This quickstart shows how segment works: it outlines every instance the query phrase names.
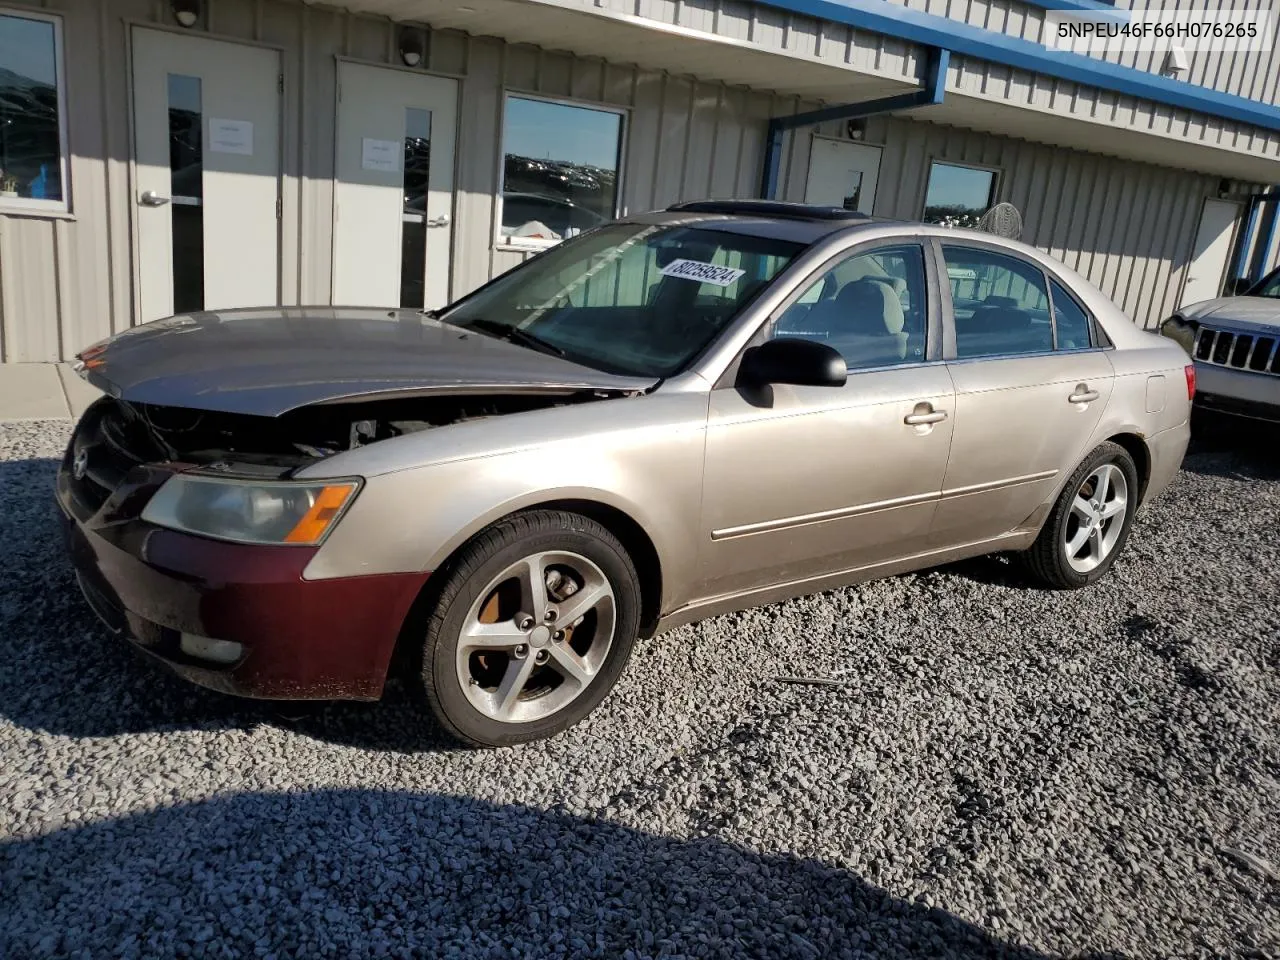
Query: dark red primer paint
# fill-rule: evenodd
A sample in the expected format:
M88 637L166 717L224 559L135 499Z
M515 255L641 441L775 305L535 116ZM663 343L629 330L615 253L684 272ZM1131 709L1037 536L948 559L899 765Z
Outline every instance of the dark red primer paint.
M131 640L193 682L235 695L276 699L377 699L381 694L394 648L408 612L429 575L425 571L318 580L303 580L303 570L319 548L226 543L156 527L134 519L93 528L68 516L66 533L72 561L88 595L97 593L93 607L110 627L123 625ZM183 655L178 646L181 631L244 644L245 656L233 666L220 667ZM112 607L120 614L112 625Z

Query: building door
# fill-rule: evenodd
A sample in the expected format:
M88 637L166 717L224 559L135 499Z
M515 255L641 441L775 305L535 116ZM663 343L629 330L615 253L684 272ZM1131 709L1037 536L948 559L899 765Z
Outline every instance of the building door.
M1229 258L1233 243L1235 228L1241 214L1241 205L1236 202L1206 199L1204 204L1180 303L1186 305L1218 297L1222 291Z
M881 155L881 148L844 140L813 136L805 198L805 202L854 210L870 215L873 209Z
M333 303L338 304L436 309L448 302L453 196L454 162L458 90L457 81L401 70L340 61L334 213Z
M278 304L279 298L280 64L278 51L139 27L133 30L133 77L140 318L145 321L187 311Z

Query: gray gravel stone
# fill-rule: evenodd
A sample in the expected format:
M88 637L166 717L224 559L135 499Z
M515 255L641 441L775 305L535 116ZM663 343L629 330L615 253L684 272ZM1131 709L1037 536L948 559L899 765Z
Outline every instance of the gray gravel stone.
M716 618L641 644L616 693L584 724L551 742L498 752L456 751L398 688L380 705L327 705L288 722L266 705L236 702L182 684L103 635L78 595L59 541L49 487L69 426L65 422L0 424L0 539L7 557L0 605L0 957L987 957L1280 957L1280 786L1280 459L1223 448L1194 452L1172 490L1146 510L1112 576L1083 593L1030 590L995 558ZM839 685L786 684L775 677L835 678Z

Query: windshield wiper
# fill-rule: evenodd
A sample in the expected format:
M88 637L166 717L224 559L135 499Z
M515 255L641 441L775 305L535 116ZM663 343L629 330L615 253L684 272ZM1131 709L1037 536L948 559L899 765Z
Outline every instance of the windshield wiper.
M510 326L482 318L470 320L468 327L476 329L483 333L545 353L563 358L567 355L563 349L521 328Z

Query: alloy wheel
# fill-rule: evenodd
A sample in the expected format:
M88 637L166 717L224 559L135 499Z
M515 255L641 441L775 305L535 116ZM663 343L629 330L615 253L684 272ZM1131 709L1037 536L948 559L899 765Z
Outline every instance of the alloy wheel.
M548 551L532 554L512 564L490 581L467 613L457 647L456 664L459 681L470 703L487 717L505 723L526 723L547 717L565 708L585 691L604 664L614 640L617 613L614 591L603 571L590 559L573 552Z
M1079 487L1072 501L1067 521L1063 526L1062 546L1069 566L1078 573L1087 574L1104 562L1114 549L1124 528L1125 517L1128 510L1128 484L1123 471L1115 463L1104 463L1088 474Z

